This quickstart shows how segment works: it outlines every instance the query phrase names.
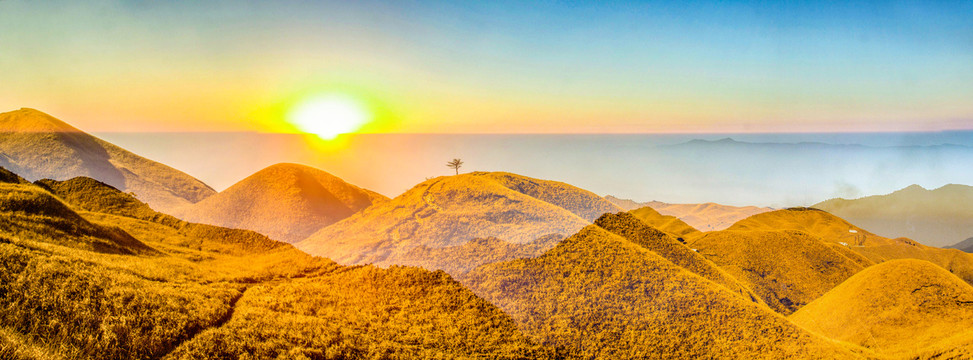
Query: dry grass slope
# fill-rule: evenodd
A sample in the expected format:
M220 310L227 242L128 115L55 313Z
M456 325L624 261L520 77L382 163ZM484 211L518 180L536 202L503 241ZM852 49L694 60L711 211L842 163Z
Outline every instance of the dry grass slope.
M571 234L588 224L604 211L618 211L615 207L593 193L561 183L534 179L507 173L476 172L462 175L435 178L422 183L390 201L378 204L321 230L295 245L311 254L326 256L344 264L358 264L373 263L383 266L396 264L416 247L438 248L462 245L471 239L494 237L517 244L527 242L553 234Z
M529 242L518 244L511 243L497 238L473 239L461 245L438 248L432 248L421 246L414 248L404 255L398 258L396 262L401 265L416 266L434 270L439 269L444 271L453 276L459 276L474 269L480 265L523 258L530 258L538 256L552 248L565 237L559 234L552 234Z
M973 333L969 329L973 328L973 287L941 268L929 262L909 259L889 261L866 269L790 316L793 321L809 329L841 341L845 341L875 350L878 354L899 357L931 356L938 351L947 353L959 348L965 348L964 352L954 354L961 358L969 358L973 349Z
M13 226L0 226L0 359L59 359L254 358L305 358L542 358L551 353L528 340L507 316L443 274L412 268L383 269L342 267L329 260L306 255L287 244L273 241L255 232L188 223L150 210L145 204L101 182L90 179L76 179L65 181L44 181L45 188L29 184L0 184L0 198L19 198L24 193L38 200L25 207L22 202L0 201L6 211L0 219ZM62 241L60 224L37 220L37 216L83 222L94 228L110 223L158 251L152 256L95 252L83 245Z
M285 358L335 359L429 359L444 358L467 359L512 359L545 358L548 354L525 337L508 316L464 288L442 272L430 272L414 268L395 267L385 270L368 266L353 268L323 276L277 284L260 285L250 288L240 300L232 317L225 325L202 333L172 354L171 359L232 358L250 357L260 359Z
M286 163L273 165L257 172L219 193L188 207L176 210L173 214L187 221L257 231L277 240L292 243L304 239L319 229L334 223L376 203L387 201L386 197L350 184L324 171L306 166Z
M630 210L629 213L648 225L668 233L678 238L685 238L698 236L702 234L698 230L690 226L678 218L673 216L662 215L650 207L643 207L634 210Z
M793 208L759 214L742 220L727 230L799 230L816 237L823 242L840 245L858 253L877 263L890 260L911 258L929 261L942 267L973 285L973 255L954 249L943 249L926 246L906 238L889 239L872 233L824 211L811 208Z
M756 294L724 270L672 236L652 227L647 225L638 218L630 213L619 213L615 214L606 214L595 221L596 225L656 253L679 266L724 287L731 292L738 294L751 301L762 303Z
M761 231L725 230L710 233L690 242L689 246L698 249L699 253L715 263L739 280L744 282L772 308L782 314L789 314L822 295L859 271L873 263L855 252L839 246L827 244L805 233L793 230L779 231Z
M859 357L836 343L807 332L761 305L745 300L722 287L674 264L637 244L592 225L560 243L542 256L481 266L460 279L464 284L511 315L530 335L542 343L582 358L643 359L735 358L740 359L821 358L854 358Z

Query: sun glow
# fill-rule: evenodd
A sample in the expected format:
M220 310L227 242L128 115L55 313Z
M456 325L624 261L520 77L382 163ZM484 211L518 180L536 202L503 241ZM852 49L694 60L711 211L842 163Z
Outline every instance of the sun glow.
M304 132L315 134L323 139L330 140L335 138L339 135L356 131L369 122L372 116L366 107L354 98L338 94L330 94L311 97L293 107L287 117L289 122Z

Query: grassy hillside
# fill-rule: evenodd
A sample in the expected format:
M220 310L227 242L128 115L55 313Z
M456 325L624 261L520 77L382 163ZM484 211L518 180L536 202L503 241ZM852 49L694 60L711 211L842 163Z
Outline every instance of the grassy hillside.
M592 224L537 258L516 260L482 266L461 278L461 282L508 313L534 338L544 344L584 358L640 359L645 358L733 358L745 359L766 358L853 358L857 356L838 344L807 332L761 305L748 301L720 286L674 264L650 250Z
M49 115L33 109L22 109L0 114L0 166L31 180L46 178L64 180L79 176L85 176L97 179L125 191L135 193L141 199L157 209L165 211L197 202L216 192L200 181L171 167L146 159L81 131Z
M442 272L430 272L414 268L396 267L384 270L369 266L350 269L314 278L251 287L237 303L233 316L224 326L204 331L172 353L172 359L233 358L245 357L264 358L396 358L407 359L462 358L521 359L546 357L541 348L528 341L507 315L485 301L475 296ZM265 338L271 341L252 341Z
M454 276L459 276L481 265L523 258L530 258L538 256L552 248L565 237L559 234L552 234L525 243L515 244L497 238L473 239L461 245L437 248L421 246L412 249L403 255L397 258L396 262L401 265L417 266L432 269L440 269Z
M276 164L261 170L219 193L188 207L174 211L175 215L188 221L257 231L274 239L286 242L295 242L303 239L325 226L332 224L376 203L386 201L386 197L350 184L324 171L298 164Z
M697 249L701 254L750 287L765 302L776 311L783 314L789 314L822 295L859 271L872 264L868 259L841 246L825 243L803 232L791 230L783 231L757 231L726 230L709 233L690 242L689 246Z
M20 184L0 183L0 227L8 234L41 242L74 247L97 252L123 254L155 254L158 252L122 230L114 226L95 224L82 217L59 199L43 189L31 184Z
M607 230L647 249L683 268L724 287L731 292L739 294L744 298L756 302L761 302L756 294L751 291L749 287L743 284L718 266L700 254L672 236L645 224L641 219L629 213L618 213L616 214L606 214L595 221L595 225Z
M462 245L472 239L494 237L513 243L524 243L553 234L572 234L605 212L614 212L618 209L593 193L558 182L539 180L507 173L474 172L455 176L441 177L425 181L392 200L373 206L323 229L295 245L312 254L326 256L344 264L376 263L383 266L397 264L416 247L438 248ZM422 264L430 268L434 264Z
M42 182L46 188L29 184L0 184L0 219L6 226L0 226L0 358L48 359L243 358L257 354L262 358L478 358L515 358L544 357L551 353L528 340L508 317L443 274L412 268L344 267L326 259L306 255L290 246L250 231L187 223L155 211L124 193L93 179ZM116 248L131 249L98 232L107 229L128 235L153 252L102 251L94 242L115 244Z
M792 208L759 214L743 220L732 226L727 230L799 230L816 237L826 243L837 244L863 255L875 263L896 259L916 259L925 260L937 264L968 282L973 284L973 255L954 249L944 249L926 246L907 238L899 238L891 239L876 235L827 212L811 208Z
M878 353L902 357L911 357L935 348L945 349L965 345L967 351L972 350L973 332L967 331L973 327L973 287L936 265L921 260L892 260L866 269L793 314L789 319L811 330L838 340L849 342L873 349ZM960 357L967 357L971 354L965 351Z
M903 237L914 239L926 245L941 247L956 243L973 236L973 208L969 205L973 200L973 186L951 184L932 190L913 185L886 195L878 195L855 199L833 199L818 203L814 207L827 211L883 236L892 238Z

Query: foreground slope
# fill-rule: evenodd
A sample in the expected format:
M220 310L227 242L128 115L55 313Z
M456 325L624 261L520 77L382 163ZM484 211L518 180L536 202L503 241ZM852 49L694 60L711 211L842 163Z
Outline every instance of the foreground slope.
M226 189L195 204L175 211L174 215L188 221L257 231L274 239L291 243L301 240L323 227L332 224L376 203L389 200L380 194L354 186L324 171L303 165L285 163L273 165L257 172Z
M49 115L36 110L26 108L0 114L0 165L32 181L44 178L63 180L79 176L85 176L97 179L124 191L133 193L156 209L165 211L197 202L215 193L210 187L189 175L167 166L144 158L81 131Z
M811 330L838 340L849 342L873 349L879 353L904 357L915 356L928 348L952 348L956 345L973 342L973 333L967 331L973 327L973 287L941 268L929 262L918 260L892 260L866 269L793 314L789 319ZM973 350L968 343L965 351Z
M941 247L953 244L973 236L973 194L973 186L950 184L933 190L927 190L917 185L913 185L886 195L871 196L852 200L842 199L831 199L812 206L827 211L878 234L888 237L907 237L918 241L926 245Z
M739 207L712 203L690 204L674 204L654 201L639 203L631 200L617 198L609 195L604 198L628 211L646 207L651 208L663 215L677 217L692 227L701 231L716 231L725 229L738 221L763 212L773 211L772 208L752 206Z
M0 226L0 358L29 359L97 359L296 358L543 358L549 353L526 338L509 317L442 273L409 268L342 267L327 259L308 256L290 246L251 231L188 223L157 212L131 196L95 179L79 178L63 181L47 180L38 184L0 184L0 195L30 191L48 199L25 208L1 195L0 209L37 216L73 214L96 227L114 226L155 251L141 254L93 251L84 241L63 241L58 225L15 214L0 217L14 227Z
M643 358L852 358L857 357L835 343L807 332L761 305L747 300L710 281L674 264L650 250L592 224L539 257L485 265L460 278L462 282L509 314L533 337L543 344L560 348L579 357L624 359Z
M606 212L615 212L619 209L593 193L559 182L534 179L514 174L498 172L475 172L456 176L440 177L423 182L398 197L365 210L319 231L295 245L310 254L326 256L344 264L376 263L382 265L395 264L410 251L417 247L437 248L461 245L472 239L494 237L513 243L523 243L554 234L568 235L575 232Z
M811 208L794 208L759 214L743 220L731 226L728 230L759 230L763 231L786 230L798 230L816 237L823 242L844 247L860 254L876 263L894 259L916 259L925 260L936 264L953 273L968 282L973 283L973 255L954 249L944 249L926 246L907 238L899 238L891 239L876 235L827 212Z

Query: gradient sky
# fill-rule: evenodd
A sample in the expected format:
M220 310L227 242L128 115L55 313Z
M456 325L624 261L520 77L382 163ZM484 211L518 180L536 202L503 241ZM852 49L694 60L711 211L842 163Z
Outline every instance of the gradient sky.
M459 2L403 1L390 4L368 1L313 2L309 1L244 2L240 1L91 1L79 2L0 0L0 111L33 106L89 131L295 131L282 118L290 106L317 93L345 93L365 101L379 119L363 132L515 132L524 133L882 131L973 129L973 1L856 2L752 1L690 2L481 1Z

